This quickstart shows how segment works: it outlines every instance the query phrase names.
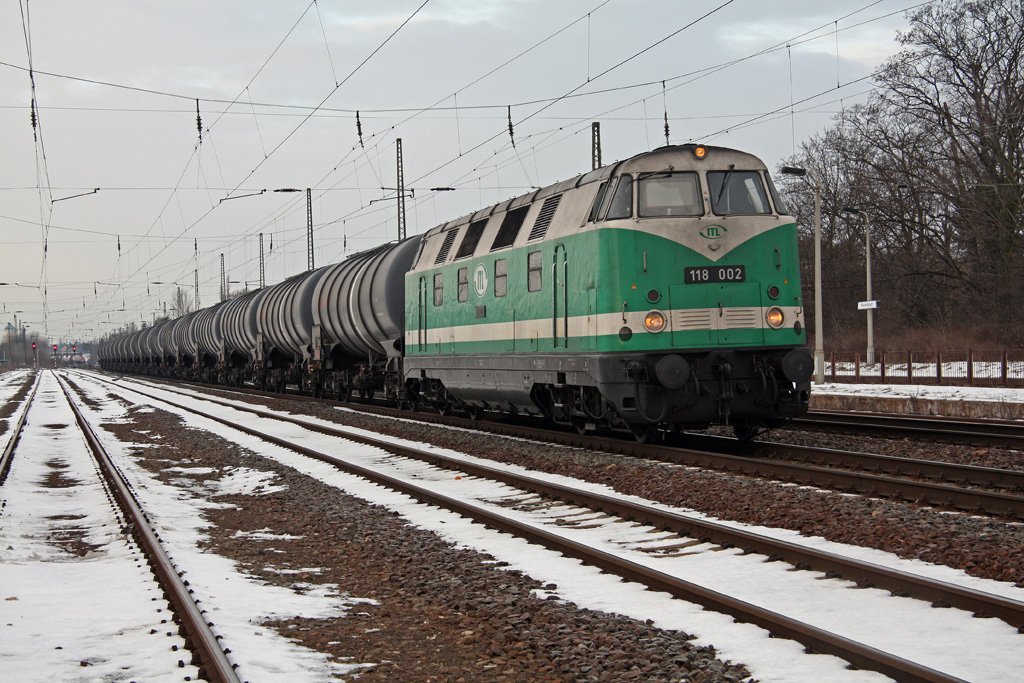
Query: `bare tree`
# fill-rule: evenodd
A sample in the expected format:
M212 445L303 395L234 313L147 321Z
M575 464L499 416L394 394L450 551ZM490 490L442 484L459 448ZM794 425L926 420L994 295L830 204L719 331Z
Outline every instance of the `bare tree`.
M969 329L1002 345L1024 343L1024 237L1024 7L1021 0L944 0L915 9L910 15L910 30L898 37L905 49L885 64L876 75L880 88L867 104L846 110L826 133L807 142L793 163L814 167L821 178L824 192L826 282L823 288L827 307L840 306L835 324L856 326L858 319L842 289L853 281L855 267L863 262L863 247L852 247L858 239L853 222L845 227L835 221L843 204L853 204L870 212L875 280L884 307L878 312L890 331L899 326L938 329L952 337ZM807 189L789 182L789 197L802 217L807 214Z
M193 300L191 295L180 287L178 287L171 303L172 318L178 318L192 311L193 305Z

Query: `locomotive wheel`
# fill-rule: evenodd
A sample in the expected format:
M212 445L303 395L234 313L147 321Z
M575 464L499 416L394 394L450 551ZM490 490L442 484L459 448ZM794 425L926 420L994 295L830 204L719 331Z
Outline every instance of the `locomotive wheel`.
M762 430L761 425L755 423L743 422L739 422L733 425L733 431L736 438L742 442L749 442L758 436Z

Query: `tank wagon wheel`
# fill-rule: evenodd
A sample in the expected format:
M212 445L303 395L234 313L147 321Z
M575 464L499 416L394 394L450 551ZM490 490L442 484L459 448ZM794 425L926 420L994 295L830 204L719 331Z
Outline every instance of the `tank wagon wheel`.
M654 425L632 425L630 430L636 442L641 444L654 442L659 434L658 428Z

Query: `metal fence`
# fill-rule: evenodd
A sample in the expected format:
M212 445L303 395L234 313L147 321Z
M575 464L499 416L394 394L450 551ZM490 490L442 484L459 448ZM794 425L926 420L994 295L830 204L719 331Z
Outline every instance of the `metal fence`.
M1024 387L1024 350L958 350L935 352L905 351L877 352L874 364L867 364L861 353L832 353L827 355L825 369L826 380L834 382L888 383L895 384L936 384L943 385Z

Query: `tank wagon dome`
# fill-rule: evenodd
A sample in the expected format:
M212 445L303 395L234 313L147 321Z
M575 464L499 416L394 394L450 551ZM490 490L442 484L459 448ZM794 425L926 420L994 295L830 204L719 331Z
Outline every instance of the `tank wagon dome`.
M405 290L405 275L410 269L420 244L420 237L413 237L399 243L391 243L366 252L359 253L327 268L317 284L313 299L313 321L320 326L322 342L330 354L358 359L398 355L401 351Z
M326 267L299 274L268 288L265 296L259 301L256 312L257 328L262 335L268 356L301 359L307 355L307 348L311 340L313 327L313 307L314 291L318 282L331 267Z
M221 308L221 327L225 350L228 355L236 354L244 358L250 358L254 357L257 341L257 307L260 301L269 289L264 288L243 294L233 299L228 300Z

